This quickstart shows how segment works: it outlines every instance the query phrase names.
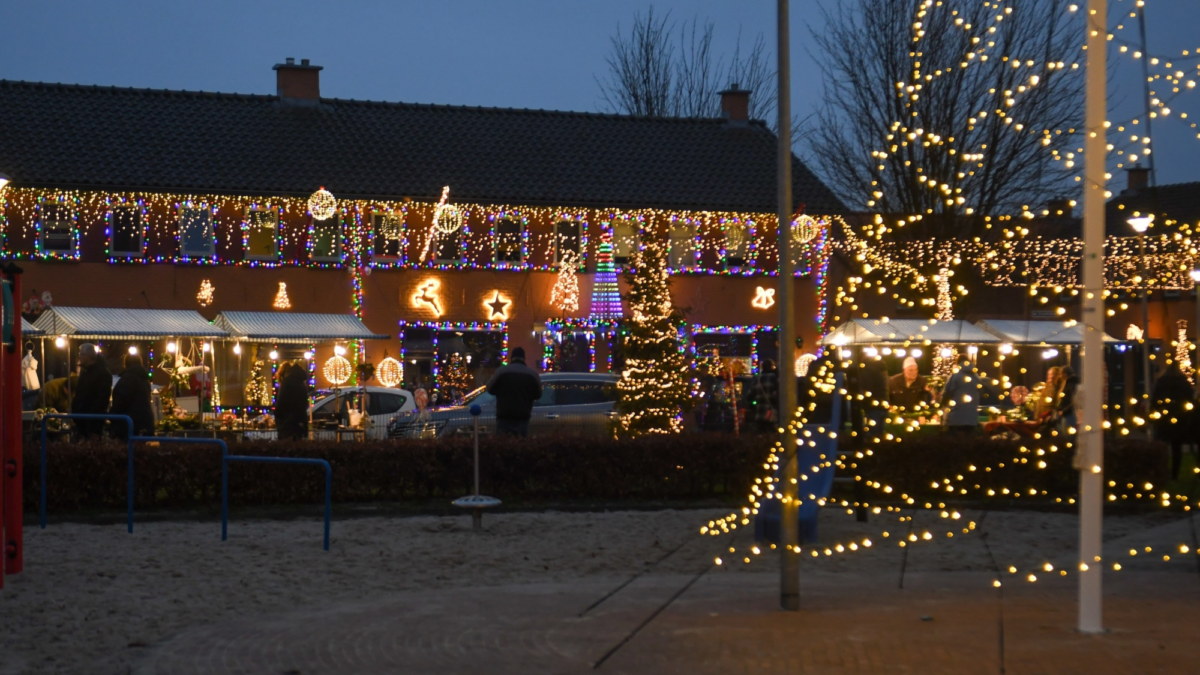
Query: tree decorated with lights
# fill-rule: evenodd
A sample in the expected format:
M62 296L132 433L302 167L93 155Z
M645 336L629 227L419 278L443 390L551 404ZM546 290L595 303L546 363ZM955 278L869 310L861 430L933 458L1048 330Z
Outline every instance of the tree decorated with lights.
M651 433L679 433L682 429L682 407L688 399L687 372L689 368L683 353L679 328L683 318L671 301L670 284L665 247L646 246L637 254L635 268L626 274L630 289L627 295L632 316L627 321L624 342L625 364L618 385L619 434L629 436Z
M573 251L566 251L560 266L556 283L552 290L551 304L566 314L578 311L579 307L579 286L576 272L577 258Z

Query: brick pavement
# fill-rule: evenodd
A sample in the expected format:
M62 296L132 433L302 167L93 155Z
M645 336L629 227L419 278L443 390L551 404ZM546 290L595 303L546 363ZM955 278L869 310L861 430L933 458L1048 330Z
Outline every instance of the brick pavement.
M647 575L580 619L576 615L622 580L412 592L374 601L190 629L147 650L132 672L144 675L160 673L490 673L850 673L991 674L1000 672L1000 603L986 573L911 573L900 591L892 577L812 573L803 578L802 612L792 614L776 610L777 576L767 573L737 573L720 568L704 577L598 669L591 665L691 578L683 575ZM1007 673L1024 675L1084 673L1200 673L1200 576L1188 566L1168 571L1109 574L1106 579L1106 636L1081 635L1074 632L1074 581L1053 579L1033 585L1010 579L1004 588L1004 658Z

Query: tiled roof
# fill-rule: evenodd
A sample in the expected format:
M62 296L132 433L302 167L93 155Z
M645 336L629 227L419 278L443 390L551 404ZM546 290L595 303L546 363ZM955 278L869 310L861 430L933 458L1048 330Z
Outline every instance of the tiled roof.
M55 307L44 311L33 326L48 335L66 335L82 339L153 339L173 337L225 337L225 331L212 325L197 312L189 310L88 308L84 307Z
M213 323L228 332L231 337L251 342L274 342L302 344L335 340L370 339L389 339L387 335L373 334L355 316L338 314L275 312L231 311L219 313Z
M776 136L759 121L737 127L719 119L643 118L617 115L323 99L314 107L283 103L277 96L245 95L50 84L0 80L0 169L18 185L65 187L307 195L322 185L339 196L438 198L443 185L450 185L452 199L473 202L605 207L642 207L769 212L776 211ZM814 213L841 212L841 202L797 159L793 158L794 201Z

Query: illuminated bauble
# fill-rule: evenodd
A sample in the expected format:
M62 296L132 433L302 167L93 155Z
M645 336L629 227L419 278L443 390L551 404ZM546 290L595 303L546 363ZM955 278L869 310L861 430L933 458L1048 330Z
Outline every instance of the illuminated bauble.
M395 387L403 380L403 366L399 361L394 358L389 356L384 358L377 367L376 372L376 377L381 384L386 387Z
M437 231L442 234L450 234L461 228L463 221L463 217L461 211L451 204L439 204L436 208L433 221L434 226Z
M792 222L792 233L793 241L797 244L802 244L810 242L817 238L820 233L822 227L822 223L813 217L806 215L801 215Z
M746 231L744 227L738 224L732 224L725 231L725 236L726 250L733 251L740 251L746 240Z
M346 383L351 378L352 368L350 362L342 356L335 355L328 360L323 367L323 373L326 380L338 387L339 386Z
M811 363L818 359L814 354L801 354L795 361L794 368L796 377L806 377Z
M308 201L308 209L313 218L317 220L326 220L332 217L336 211L337 205L337 199L329 192L322 187L318 191L314 192L310 197Z

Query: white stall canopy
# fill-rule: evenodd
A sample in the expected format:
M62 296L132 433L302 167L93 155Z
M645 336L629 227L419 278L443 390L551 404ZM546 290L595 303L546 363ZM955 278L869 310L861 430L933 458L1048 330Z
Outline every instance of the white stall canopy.
M149 340L184 337L207 338L221 338L227 336L225 331L213 325L197 312L192 310L91 308L87 307L56 307L45 310L34 324L34 328L49 336L66 336L73 339L96 340Z
M999 338L1004 342L1016 345L1082 345L1085 326L1077 322L1068 327L1064 321L1008 320L986 320L975 323L977 327ZM1120 341L1104 333L1103 343L1115 343Z
M818 343L824 346L930 344L998 344L1001 339L965 321L959 320L939 321L932 319L898 319L890 320L854 319L839 326L821 339Z
M365 327L357 317L348 314L231 311L219 313L213 323L228 333L229 338L249 342L266 342L292 344L308 344L344 340L390 339L387 335L375 334Z

